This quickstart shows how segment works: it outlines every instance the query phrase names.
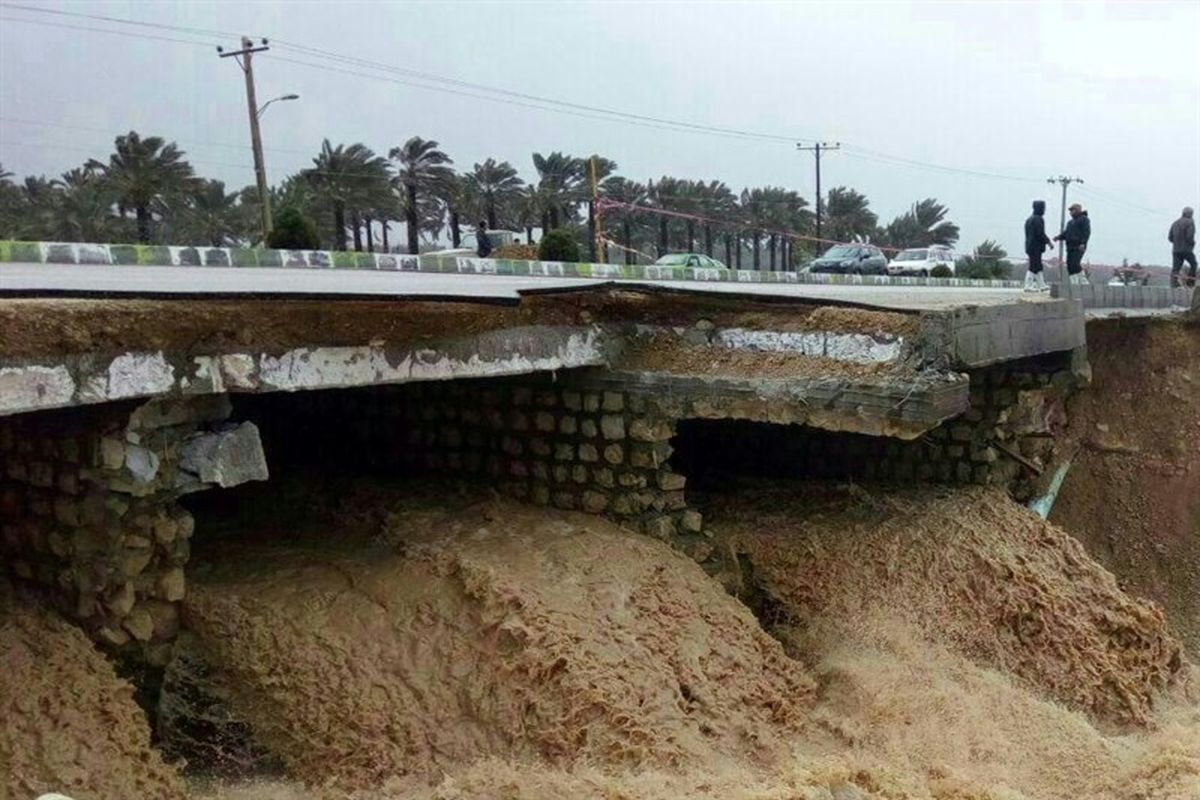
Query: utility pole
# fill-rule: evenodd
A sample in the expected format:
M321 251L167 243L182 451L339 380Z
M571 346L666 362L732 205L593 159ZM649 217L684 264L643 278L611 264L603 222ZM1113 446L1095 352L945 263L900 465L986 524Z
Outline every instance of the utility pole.
M1060 223L1059 232L1061 233L1065 228L1067 201L1067 188L1072 183L1084 183L1080 177L1070 177L1061 175L1046 179L1049 184L1060 184L1062 189L1062 196L1060 210ZM1060 272L1060 283L1063 288L1063 297L1070 297L1070 292L1064 257L1065 242L1060 240L1058 253Z
M815 183L816 205L816 251L813 255L819 255L819 248L822 244L822 203L821 180L821 156L822 150L840 150L840 143L817 142L810 146L806 146L798 143L795 148L800 151L813 151L815 158L815 172L816 178Z
M243 36L241 42L241 50L225 53L222 47L217 47L220 58L233 57L244 72L255 170L260 203L260 217L264 246L272 228L271 212L259 124L259 110L257 106L252 61L252 54L269 50L267 38L261 39L261 45L256 47L249 37Z
M602 230L601 211L598 205L598 189L596 157L594 155L589 158L588 167L590 190L590 207L591 241L590 253L591 263L597 263L599 255L602 251Z

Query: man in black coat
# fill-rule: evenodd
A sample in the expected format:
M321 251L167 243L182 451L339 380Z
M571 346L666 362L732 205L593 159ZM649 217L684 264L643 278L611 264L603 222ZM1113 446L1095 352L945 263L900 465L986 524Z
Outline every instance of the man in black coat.
M1032 204L1032 214L1025 222L1024 230L1025 238L1025 252L1028 258L1028 268L1023 289L1028 292L1049 291L1043 275L1042 257L1044 250L1052 246L1052 242L1046 234L1044 216L1046 205L1044 200L1035 200Z
M1066 248L1066 257L1070 283L1077 284L1088 283L1086 276L1082 272L1082 259L1090 238L1091 228L1088 212L1084 210L1080 204L1076 203L1069 206L1069 212L1071 217L1062 233L1055 237L1055 241L1064 241Z
M1186 285L1194 285L1197 274L1197 260L1195 254L1195 224L1193 218L1193 208L1185 207L1180 218L1173 223L1169 230L1168 239L1172 245L1172 261L1171 284L1174 288L1180 285L1180 272L1185 262L1190 268Z

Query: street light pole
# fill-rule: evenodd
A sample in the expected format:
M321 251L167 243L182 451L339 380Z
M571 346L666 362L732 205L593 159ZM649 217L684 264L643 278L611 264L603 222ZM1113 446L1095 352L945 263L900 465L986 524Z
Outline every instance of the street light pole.
M271 99L258 108L257 115L260 120L267 108L273 103L279 101L290 101L299 99L299 95L295 94L287 94Z
M252 61L253 53L268 50L268 39L262 38L260 47L255 47L251 39L243 36L241 42L242 50L224 53L223 48L218 47L219 58L234 57L244 73L255 171L260 203L260 219L264 245L272 228L272 223L259 123L260 110L256 100Z
M809 147L798 143L795 148L800 151L810 151L814 153L815 159L815 191L816 195L815 212L815 218L816 240L814 248L814 255L819 255L822 243L822 206L821 183L821 156L822 150L828 151L840 149L840 143L816 142Z

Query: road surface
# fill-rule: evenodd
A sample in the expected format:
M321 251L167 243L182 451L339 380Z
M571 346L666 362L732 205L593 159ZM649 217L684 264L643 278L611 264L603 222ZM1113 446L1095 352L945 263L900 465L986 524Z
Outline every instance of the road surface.
M1001 288L939 287L622 280L356 270L150 266L114 266L0 263L0 294L35 296L40 294L133 296L242 296L246 295L346 297L381 296L497 301L514 301L523 293L569 290L614 283L676 291L784 298L854 304L904 311L941 310L964 306L1003 305L1023 300L1044 301L1047 296L1023 296L1020 290Z

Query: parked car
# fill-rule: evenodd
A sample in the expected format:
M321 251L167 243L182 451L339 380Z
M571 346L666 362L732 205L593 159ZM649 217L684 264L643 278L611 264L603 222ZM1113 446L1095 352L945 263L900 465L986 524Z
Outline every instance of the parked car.
M675 253L662 256L653 263L657 266L691 267L720 269L727 269L726 265L718 260L702 254L690 253Z
M955 270L955 253L951 248L941 245L933 245L926 248L912 248L903 250L895 255L887 265L887 271L889 275L906 275L929 276L936 266L946 266L952 274Z
M834 245L809 265L808 271L812 273L863 274L886 275L887 259L877 246L865 244Z

